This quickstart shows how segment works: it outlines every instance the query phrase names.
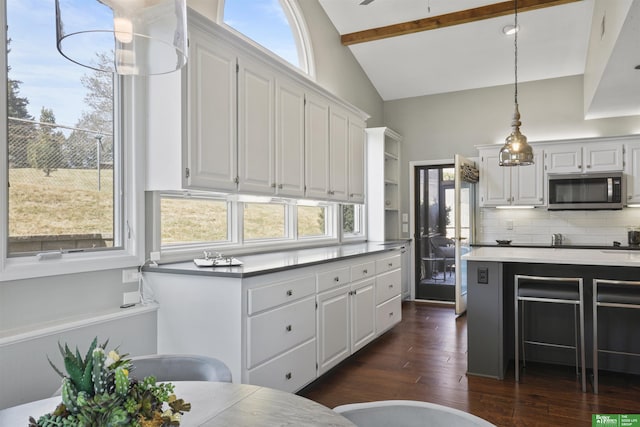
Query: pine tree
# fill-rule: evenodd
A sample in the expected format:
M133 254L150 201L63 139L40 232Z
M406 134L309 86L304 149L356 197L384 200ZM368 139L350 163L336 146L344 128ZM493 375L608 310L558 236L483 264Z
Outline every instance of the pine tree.
M29 101L26 97L22 97L19 93L22 82L8 77L7 82L8 145L9 159L10 167L28 167L27 150L29 143L35 136L35 125L30 122L34 119L28 112L27 108ZM9 47L12 39L7 39L7 55L11 50ZM9 76L12 67L8 66L7 71Z
M62 165L62 147L65 141L65 137L61 131L57 131L55 126L56 121L55 116L52 110L44 107L41 109L40 122L37 138L30 143L27 150L29 163L31 167L43 170L46 177L50 176L50 173Z

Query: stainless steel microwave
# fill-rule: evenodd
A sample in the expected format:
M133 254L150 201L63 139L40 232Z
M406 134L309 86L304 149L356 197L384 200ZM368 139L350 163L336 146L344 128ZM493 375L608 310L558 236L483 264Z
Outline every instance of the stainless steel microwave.
M589 210L622 209L624 204L626 191L623 172L611 172L609 173L569 174L548 174L548 210Z

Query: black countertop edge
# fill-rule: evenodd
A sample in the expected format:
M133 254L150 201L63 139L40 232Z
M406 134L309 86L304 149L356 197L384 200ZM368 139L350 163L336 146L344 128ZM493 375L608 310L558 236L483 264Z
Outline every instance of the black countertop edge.
M336 261L366 256L396 250L407 244L410 239L379 242L370 242L348 243L323 247L285 250L267 253L240 255L235 256L243 262L243 266L231 267L197 267L192 260L163 264L157 266L147 265L142 268L142 272L151 272L232 278L246 278L323 264Z
M513 244L515 243L501 245L488 243L489 244L472 244L471 247L498 247L502 248L506 247L521 248L537 248L560 249L585 249L608 250L631 250L633 251L640 250L640 245L627 245L623 246L603 245L556 245L534 244Z

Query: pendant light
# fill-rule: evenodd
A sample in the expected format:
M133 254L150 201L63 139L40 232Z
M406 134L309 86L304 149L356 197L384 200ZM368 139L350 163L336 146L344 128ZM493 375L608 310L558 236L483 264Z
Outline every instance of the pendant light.
M56 0L56 27L57 49L66 58L80 65L97 70L111 72L123 75L144 75L163 74L175 71L183 67L187 61L187 43L186 0Z
M517 67L518 61L518 46L517 42L518 38L518 11L517 0L514 0L515 6L515 21L514 26L515 30L514 39L515 76L514 95L514 102L515 106L512 124L512 132L505 140L504 146L500 149L499 158L499 166L520 166L531 165L534 163L532 147L527 142L527 138L521 133L519 128L521 124L520 119L520 115L518 105L518 71Z

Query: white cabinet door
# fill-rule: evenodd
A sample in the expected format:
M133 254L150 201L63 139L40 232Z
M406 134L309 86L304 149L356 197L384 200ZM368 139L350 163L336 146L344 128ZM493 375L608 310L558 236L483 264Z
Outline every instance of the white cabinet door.
M511 192L513 205L520 205L535 206L544 204L544 183L543 156L540 150L534 150L534 164L527 166L520 166L511 168Z
M317 321L318 375L323 374L350 355L350 320L349 315L350 295L350 287L346 285L339 288L319 294L317 297L318 308L317 306Z
M238 141L238 173L239 177L238 190L242 192L264 194L275 192L271 184L275 185L275 174L274 170L275 160L274 108L275 104L274 95L275 79L273 73L263 65L245 58L239 58L238 93L238 117L239 122Z
M365 123L353 117L349 119L349 154L348 175L349 179L348 184L349 194L348 201L355 203L364 203L365 199Z
M640 203L640 141L625 144L625 170L627 194L627 203Z
M560 144L552 146L545 147L545 169L547 173L577 173L582 172L583 168L582 148L582 144Z
M288 80L281 78L276 78L276 158L275 162L276 180L276 194L279 195L304 198L304 141L305 133L304 100L305 95L303 88Z
M187 125L187 143L185 148L187 168L185 172L187 188L194 188L224 190L235 190L237 171L236 134L236 54L228 48L224 47L219 40L194 28L190 32L189 62L187 76L187 95L188 99L186 117Z
M354 353L370 342L375 336L375 320L376 316L375 305L375 279L369 279L351 285L351 352Z
M503 167L499 166L499 149L482 150L480 153L481 158L479 183L480 191L480 206L484 207L508 205L511 203L511 185L510 172L511 167Z
M314 198L327 199L329 194L329 106L326 100L310 94L306 94L305 115L305 193L307 198Z
M609 171L623 171L623 147L622 143L616 142L606 143L586 144L583 148L585 162L584 169L585 172Z
M349 121L347 112L340 108L335 106L330 106L330 141L329 174L330 200L344 201L348 200L348 167L349 145Z
M545 168L547 173L582 173L604 171L619 171L623 170L623 146L621 142L600 142L587 144L571 143L554 145L545 147Z

